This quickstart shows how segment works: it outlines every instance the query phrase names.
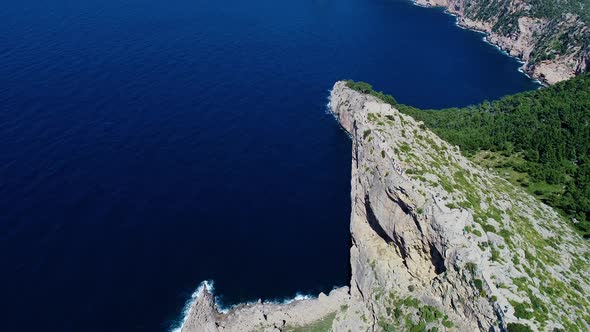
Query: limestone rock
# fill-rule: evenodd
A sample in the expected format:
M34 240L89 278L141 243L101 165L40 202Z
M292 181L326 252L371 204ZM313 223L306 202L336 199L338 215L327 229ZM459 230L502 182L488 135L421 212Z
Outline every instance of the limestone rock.
M181 332L199 331L206 332L217 332L216 321L217 310L216 310L213 296L209 291L205 285L203 285L203 290L198 294L182 327Z
M372 330L391 328L404 330L417 326L442 330L479 331L503 331L509 323L525 324L534 330L551 330L556 327L568 330L588 330L590 326L583 318L588 316L590 305L583 294L590 289L590 279L586 276L589 269L590 246L571 230L555 211L494 174L477 166L462 156L457 148L446 143L413 119L375 97L348 89L346 82L337 82L332 90L330 106L335 116L353 140L351 196L352 203L351 230L353 241L351 252L351 300L361 302L365 310L365 320ZM550 289L557 279L569 299L565 301ZM346 317L336 316L335 331L345 330ZM522 314L522 308L530 308L531 314ZM577 266L570 265L569 260L577 261ZM568 248L567 243L576 244Z
M414 0L416 4L428 7L445 7L449 13L457 16L457 23L461 26L486 33L486 40L497 46L512 56L517 57L524 62L522 68L527 74L548 84L553 84L570 78L585 71L590 63L590 29L584 21L578 16L570 13L566 13L550 19L537 17L533 8L542 4L534 4L530 1L516 0L507 1L487 0Z
M182 328L182 332L213 331L289 331L295 328L311 330L320 325L331 326L333 331L402 331L410 329L448 331L505 331L510 324L526 325L534 331L551 331L555 328L568 331L590 331L590 302L586 295L590 290L590 245L568 226L558 213L490 171L479 167L461 155L458 148L448 144L413 119L373 96L357 92L347 87L346 82L337 82L331 93L330 109L352 139L351 215L350 226L352 241L350 255L352 276L350 286L333 290L329 295L320 294L318 298L279 304L261 302L237 306L225 313L218 313L211 295L206 289L197 296Z
M265 303L261 301L257 303L240 305L230 309L227 313L220 313L215 306L211 294L205 290L199 294L191 306L186 320L182 328L182 332L198 332L269 331L287 331L291 328L304 326L312 324L323 319L332 319L350 300L348 286L332 290L329 295L321 293L318 298L313 299L295 300L287 304Z

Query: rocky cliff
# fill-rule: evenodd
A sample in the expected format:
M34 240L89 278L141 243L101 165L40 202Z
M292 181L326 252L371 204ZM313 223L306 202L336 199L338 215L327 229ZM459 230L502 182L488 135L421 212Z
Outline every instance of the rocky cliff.
M295 301L286 305L260 303L240 306L225 314L219 313L206 290L193 302L182 331L396 331L401 330L424 331L513 331L590 330L590 303L585 295L590 289L590 246L574 232L556 212L494 174L477 166L462 156L457 148L446 143L413 119L374 97L351 90L342 82L337 82L331 94L331 110L352 139L351 220L352 247L350 251L352 275L350 289L342 288L313 300Z
M181 332L256 331L292 331L302 327L325 326L330 327L337 312L350 301L348 286L331 291L329 295L321 294L315 299L296 300L286 304L266 303L261 302L236 306L225 313L221 313L216 306L213 295L207 287L207 283L203 283L200 287L181 327Z
M341 124L352 135L353 145L351 234L353 238L351 253L352 278L351 283L352 300L362 302L368 313L370 327L389 328L422 326L474 331L501 330L523 324L534 330L587 330L590 306L584 295L590 288L588 273L590 254L588 243L575 234L555 211L489 171L482 169L462 156L457 148L446 143L413 119L372 96L359 93L348 88L345 82L338 82L332 91L331 108Z
M567 7L565 2L561 3L557 2L550 7L545 1L517 0L414 0L418 4L424 6L438 6L446 8L448 12L458 16L458 25L486 33L488 41L498 46L513 56L517 57L524 61L523 69L530 75L549 84L553 84L572 77L587 70L590 66L590 31L586 20L582 19L577 13L587 11L581 0L579 7Z

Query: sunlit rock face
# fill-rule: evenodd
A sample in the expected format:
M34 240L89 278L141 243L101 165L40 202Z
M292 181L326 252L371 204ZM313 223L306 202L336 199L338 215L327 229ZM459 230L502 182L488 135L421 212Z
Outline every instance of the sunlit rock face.
M502 1L497 0L414 0L418 5L444 7L451 13L458 16L458 25L486 33L488 41L496 45L511 55L519 58L524 62L523 69L530 75L548 84L553 84L570 78L587 70L590 62L590 29L584 20L578 15L565 11L550 17L541 15L538 8L544 6L538 2L523 0Z
M462 156L458 148L443 141L418 122L377 98L351 89L346 82L337 82L331 93L330 108L335 117L352 138L351 202L352 206L350 225L352 244L350 251L352 275L350 285L314 299L296 300L287 304L259 303L238 306L221 314L206 289L196 296L181 331L289 331L293 329L347 331L385 331L436 328L440 331L500 331L527 327L533 330L590 330L587 319L590 306L585 295L590 289L589 268L590 249L587 242L577 235L555 211L488 170L483 169Z

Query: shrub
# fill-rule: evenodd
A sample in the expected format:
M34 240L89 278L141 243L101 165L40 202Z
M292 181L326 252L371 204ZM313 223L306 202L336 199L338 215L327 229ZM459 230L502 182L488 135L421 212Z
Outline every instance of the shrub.
M465 267L472 275L476 275L475 274L477 270L477 265L475 263L471 262L467 262L465 265Z
M510 332L533 332L533 331L528 325L517 323L508 323L507 326L507 331Z
M480 279L474 279L474 284L479 291L483 290L483 281Z
M368 83L360 81L361 82L347 81L347 86L352 89L359 92L364 93L369 93L373 91L373 90L372 86Z
M578 222L572 224L584 235L590 238L590 206L587 199L590 192L590 142L587 138L588 110L590 106L590 74L586 73L543 89L521 93L505 97L492 103L484 102L479 105L462 108L452 108L441 110L423 110L396 103L395 99L380 92L375 92L368 83L347 81L348 86L355 90L375 96L393 105L402 112L415 118L448 142L459 147L464 154L468 156L483 150L498 152L498 156L512 156L519 153L524 159L524 163L507 162L493 166L512 168L528 175L527 180L522 182L530 192L540 196L548 204L560 210L570 218L575 218ZM563 192L553 195L556 187L563 188ZM561 49L565 44L560 42L556 49ZM510 26L518 27L513 21ZM590 19L589 13L585 18Z
M514 306L515 312L515 316L518 318L527 319L531 319L533 316L533 312L529 311L529 307L526 305L522 303L515 303Z

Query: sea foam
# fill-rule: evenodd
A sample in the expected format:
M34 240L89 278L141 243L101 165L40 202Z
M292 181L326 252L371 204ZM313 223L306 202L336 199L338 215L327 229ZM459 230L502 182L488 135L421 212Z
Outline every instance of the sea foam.
M180 332L182 328L188 317L188 315L193 304L196 300L202 293L205 289L212 294L214 290L214 284L212 280L206 280L201 282L197 288L191 295L191 297L185 304L182 311L182 319L174 324L170 331L171 332Z
M209 293L214 294L214 284L213 280L206 280L201 282L194 292L191 295L191 297L185 304L182 311L182 318L173 324L174 325L170 328L170 332L180 332L188 317L191 307L204 290L207 290ZM264 303L271 304L278 304L282 305L289 304L295 301L314 299L316 296L297 292L295 296L290 298L266 300ZM230 305L224 305L218 296L214 296L215 304L219 312L225 314L237 306L255 304L262 301L260 299L256 301L251 301Z
M487 32L467 27L460 24L460 17L456 14L452 13L446 9L444 11L445 14L455 17L455 26L461 29L466 30L473 31L484 35L482 39L484 42L494 47L500 52L505 55L511 58L516 59L521 66L517 70L528 78L532 80L541 87L546 86L542 81L532 78L524 69L524 64L526 63L519 58L510 54L510 53L503 49L499 46L489 41ZM416 1L412 1L413 4L419 7L426 8L433 8L430 6L426 6L416 3Z

